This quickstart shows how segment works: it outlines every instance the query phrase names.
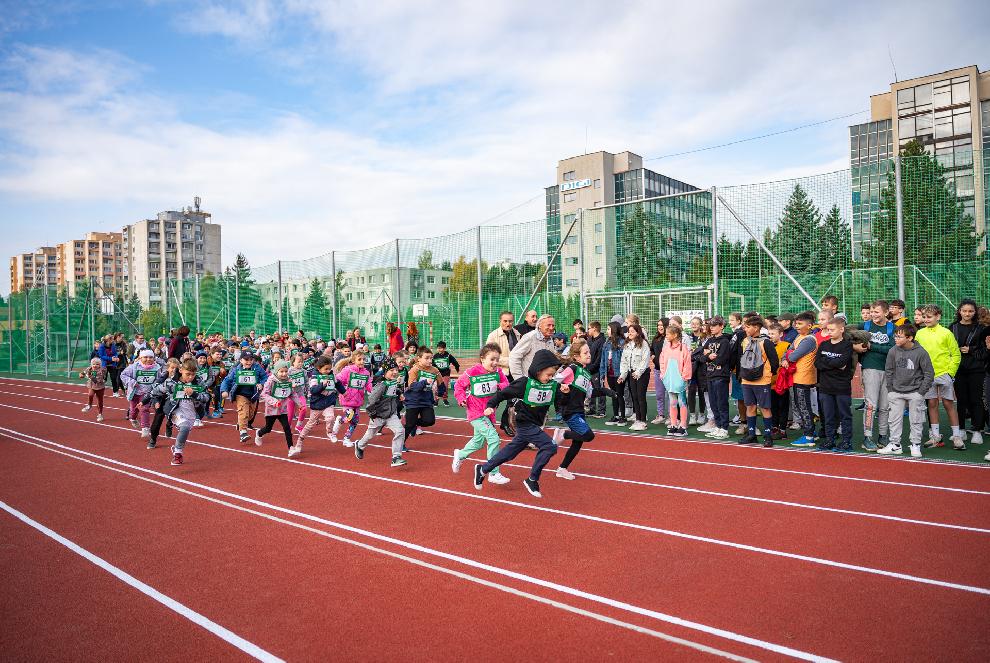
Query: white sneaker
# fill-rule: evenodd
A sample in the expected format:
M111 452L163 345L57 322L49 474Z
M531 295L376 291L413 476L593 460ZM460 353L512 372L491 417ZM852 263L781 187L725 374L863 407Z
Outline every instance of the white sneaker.
M797 422L795 421L790 424L788 428L791 430L801 430L801 425Z
M910 444L910 453L913 458L922 458L921 444ZM990 454L987 455L990 457Z
M340 428L343 418L339 415L335 417L334 422L332 429L331 438L332 441L336 442L336 436Z
M977 431L973 431L971 436L970 443L974 445L983 445L983 440L981 432Z
M660 416L656 417L650 421L650 423L656 425L664 423L663 422L663 418Z
M559 427L554 429L552 438L554 443L559 446L564 439L564 429Z
M345 437L343 439L343 446L349 448L353 447L354 445L353 441L349 438Z
M453 458L451 467L454 474L459 472L463 463L463 459L459 455L460 449L455 449L453 453Z
M254 442L256 446L262 446L262 437L258 431L255 432Z
M647 430L647 426L646 422L642 421L635 421L630 425L629 430L634 431L643 431Z
M141 438L146 438L144 439L150 438L150 428L146 427L142 427L144 428L141 428Z
M990 452L988 452L984 458L984 460L990 461ZM919 450L919 454L920 456L920 452Z
M294 445L288 449L288 458L292 458L300 454L302 450L300 447Z
M697 428L698 432L708 433L715 430L715 426L714 421L709 420L705 422Z
M556 471L556 476L559 478L569 480L574 480L576 476L567 469L563 467L559 467Z
M90 411L92 406L89 405L82 407L81 411L85 413L86 412Z
M97 423L98 422L102 422L104 419L103 415L102 414L98 414L96 418Z
M338 442L338 438L335 431L330 433L329 438L332 443L336 443Z
M741 424L736 428L735 433L737 435L741 435L746 433L747 431L747 425L745 424Z
M706 437L714 439L727 439L729 435L728 431L725 429L716 428L706 434Z
M952 436L951 440L954 450L965 450L966 448L963 436Z
M702 419L701 415L694 414L696 415L689 415L688 420L688 425L699 425L703 423L703 419Z
M503 475L499 472L493 472L488 475L488 481L493 484L500 485L508 484L511 480Z
M883 455L898 455L902 454L902 449L901 445L893 442L889 442L886 446L877 450L877 453Z
M636 421L635 416L634 414L633 414L626 417L626 421Z
M194 427L203 427L203 423L202 420L198 419L196 419L193 424Z

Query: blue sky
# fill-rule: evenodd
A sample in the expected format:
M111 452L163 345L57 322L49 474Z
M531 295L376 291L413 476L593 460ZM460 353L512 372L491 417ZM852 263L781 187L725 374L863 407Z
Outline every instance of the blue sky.
M0 0L0 253L3 257L98 230L118 230L126 223L189 204L196 194L224 227L224 263L242 250L255 265L374 245L395 237L424 237L460 231L516 206L498 221L520 221L543 216L542 188L553 182L557 160L589 150L631 151L650 157L731 141L867 109L870 94L886 90L892 80L888 43L902 79L972 64L987 68L986 34L990 5L972 2L939 2L940 39L933 32L931 3L779 3L759 2L665 3L500 2L489 5L452 1L349 3L308 0L55 2ZM761 182L846 168L847 126L865 115L742 145L647 163L648 167L702 187ZM5 269L0 292L10 289Z

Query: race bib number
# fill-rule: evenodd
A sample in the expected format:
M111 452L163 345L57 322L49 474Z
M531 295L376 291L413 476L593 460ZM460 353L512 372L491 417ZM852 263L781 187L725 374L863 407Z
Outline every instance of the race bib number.
M145 385L149 385L154 383L158 375L158 370L136 370L136 380L137 384Z
M434 364L438 369L442 370L446 370L450 365L450 361L449 357L439 357L434 359Z
M313 358L309 358L304 360L304 368L309 369L311 369L315 363L315 359Z
M223 360L222 362L224 367L229 371L234 365L234 361L232 360Z
M318 383L321 387L325 388L333 383L335 377L331 374L326 375L317 375L316 379Z
M253 386L257 385L257 375L253 370L239 369L236 373L236 384L243 386Z
M292 382L275 382L272 387L271 394L276 399L282 400L287 398L291 395L293 386Z
M385 380L384 383L386 385L384 393L385 397L396 397L398 390L398 380Z
M185 393L186 388L191 388L193 391L193 395L204 392L203 386L193 383L176 383L174 388L173 397L176 400L190 399L192 396Z
M488 373L470 377L470 392L472 396L480 398L485 398L494 394L498 388L498 375L495 373Z
M580 367L574 366L574 377L573 386L586 394L590 394L593 389L593 385L591 377L587 371Z
M269 363L272 357L272 354L263 352L264 353L260 353L260 357L265 364Z
M203 367L197 369L196 374L197 378L204 381L208 379L210 372L209 367Z
M437 374L431 372L425 371L420 371L418 375L418 379L426 381L428 386L432 386L436 380Z
M209 374L212 378L216 378L219 375L220 371L220 367L216 366L212 366L209 370Z
M524 393L523 402L531 406L548 406L553 400L557 385L554 381L544 384L538 382L529 377L525 386Z
M305 385L306 376L305 372L301 370L295 371L289 371L289 377L292 387L301 387Z
M352 373L349 375L347 387L350 389L355 389L359 390L365 388L368 382L368 376L363 374L356 373Z

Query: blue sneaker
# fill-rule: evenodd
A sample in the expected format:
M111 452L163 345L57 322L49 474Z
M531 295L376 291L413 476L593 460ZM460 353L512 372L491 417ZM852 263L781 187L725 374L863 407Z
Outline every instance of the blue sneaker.
M809 438L803 435L789 444L792 446L797 447L815 447L817 443L815 438Z
M214 410L210 416L212 417L210 418L217 419L222 417L220 416L222 416L220 412L216 410Z
M872 440L871 438L866 438L861 446L863 450L872 451L876 451L878 447Z
M833 449L837 453L853 453L853 449L852 446L838 445Z

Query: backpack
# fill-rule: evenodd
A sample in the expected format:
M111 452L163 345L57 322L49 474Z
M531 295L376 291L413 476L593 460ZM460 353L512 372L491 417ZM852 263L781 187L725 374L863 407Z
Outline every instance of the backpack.
M751 339L742 352L739 365L739 375L740 379L753 381L758 380L763 377L765 360L762 350L763 342L762 338Z

